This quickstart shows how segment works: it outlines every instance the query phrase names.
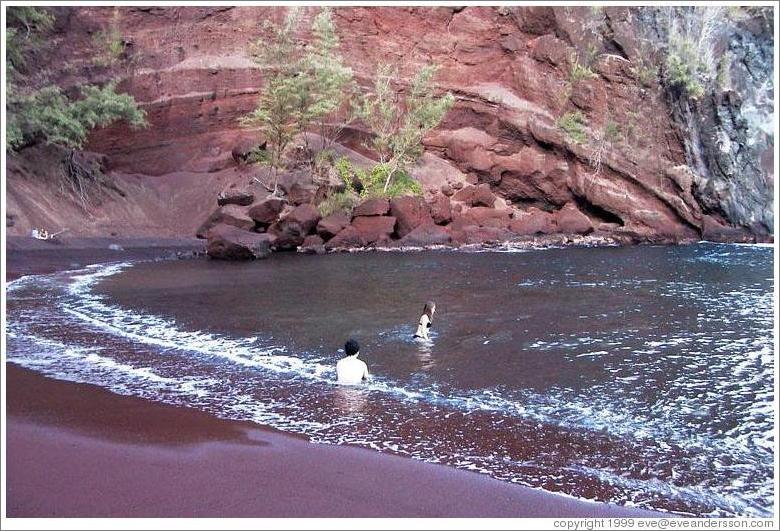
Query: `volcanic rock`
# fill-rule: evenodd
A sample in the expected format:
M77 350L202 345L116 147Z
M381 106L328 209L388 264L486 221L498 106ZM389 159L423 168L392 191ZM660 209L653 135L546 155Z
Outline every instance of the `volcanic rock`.
M396 221L396 217L386 216L357 216L352 221L352 225L357 231L362 241L366 244L381 242L390 240L395 229Z
M254 195L251 191L234 188L231 188L220 193L217 199L218 205L221 206L232 204L242 206L248 206L252 204L254 200Z
M281 198L270 197L257 203L248 209L247 215L260 225L267 226L274 222L282 211L287 202Z
M390 206L389 204L389 200L380 198L381 199L368 199L359 204L353 211L353 216L379 216L386 215L389 211Z
M220 224L224 224L233 226L243 230L250 231L254 228L255 224L254 220L247 215L246 209L234 204L228 204L215 210L200 227L196 230L196 237L201 238L206 238L209 231L214 227Z
M350 224L350 217L345 214L338 213L336 214L332 214L321 219L318 223L316 228L317 234L325 240L328 240L337 234Z
M337 234L327 242L325 244L326 249L347 248L361 247L366 245L357 229L350 224Z
M396 197L390 201L390 214L397 219L396 233L399 238L403 238L415 228L420 225L433 222L428 207L421 197L411 196Z
M268 234L260 234L243 230L227 224L219 224L210 230L208 234L207 251L208 256L215 259L232 260L243 260L267 257L271 251L271 246L274 240L273 236Z

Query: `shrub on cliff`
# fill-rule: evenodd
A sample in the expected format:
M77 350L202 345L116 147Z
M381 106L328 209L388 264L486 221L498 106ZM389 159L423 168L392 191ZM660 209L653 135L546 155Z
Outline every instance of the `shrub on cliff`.
M582 144L587 141L587 135L585 129L586 123L586 119L582 112L578 111L573 112L568 112L559 118L556 123L575 143Z
M103 175L91 165L84 165L74 151L82 148L91 130L123 119L136 128L146 124L144 111L139 108L133 97L116 91L116 82L109 82L101 86L81 85L67 91L49 82L40 62L40 53L44 36L53 28L54 18L46 9L27 6L12 6L7 8L6 59L6 150L13 151L38 142L55 145L65 149L62 189L70 188L85 206L89 189L96 184L111 186Z
M722 36L728 12L722 7L711 7L686 7L668 8L666 20L667 41L664 69L665 80L668 85L679 90L693 100L699 99L706 93L708 85L714 80L718 61L715 55L717 44Z
M389 164L384 163L377 164L368 170L353 167L349 159L342 157L336 161L335 166L348 191L364 199L373 198L392 198L407 195L422 195L422 186L415 179L404 170L397 170L391 184L385 188L389 172L391 168Z
M41 45L41 34L51 30L55 18L44 9L25 6L11 6L7 12L9 27L6 37L8 51L6 60L7 86L6 114L8 130L6 148L13 150L38 141L73 149L80 149L92 129L124 119L134 127L145 126L145 112L137 107L134 97L116 92L116 82L110 82L101 87L89 85L78 87L79 98L70 98L59 86L41 84L39 72L28 72L29 65L34 59Z
M359 197L351 188L344 191L333 193L318 205L318 211L323 218L337 213L341 213L350 214L359 201Z
M425 66L415 76L404 97L400 97L391 84L398 76L397 71L386 65L380 65L376 75L373 92L362 98L360 103L355 106L355 113L371 130L373 137L368 147L373 148L379 158L378 172L382 172L385 177L381 192L388 194L395 178L400 178L406 166L415 162L423 152L422 140L427 133L437 126L454 103L454 98L450 92L438 97L434 93L433 80L437 67L432 65Z
M258 128L268 140L268 162L271 168L274 194L278 192L276 181L279 169L284 165L284 152L297 135L314 129L323 139L324 149L331 145L341 127L329 127L328 120L343 107L351 94L352 72L344 63L338 52L339 43L329 8L323 9L314 20L311 28L313 41L308 46L296 39L295 35L300 22L300 9L294 8L289 10L283 24L279 25L266 21L264 26L271 38L257 41L252 46L252 58L270 72L254 111L240 120L244 126ZM305 153L310 165L314 166L315 157L308 144L308 137L304 135Z

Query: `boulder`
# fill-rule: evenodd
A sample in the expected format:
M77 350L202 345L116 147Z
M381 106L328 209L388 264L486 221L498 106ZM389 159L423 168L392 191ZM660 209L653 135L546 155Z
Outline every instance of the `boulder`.
M594 227L590 219L584 214L572 203L568 203L557 212L555 216L558 232L569 234L587 234L593 231Z
M494 205L496 198L492 192L488 184L480 184L475 186L466 186L456 193L453 198L458 201L462 201L472 207L478 206L491 207Z
M415 228L423 224L433 222L429 209L421 197L411 196L396 197L390 201L390 213L397 221L396 232L399 238L403 238Z
M350 217L345 214L338 213L336 214L332 214L321 219L318 223L316 228L317 234L325 240L328 240L337 234L350 224Z
M452 238L448 229L439 225L431 224L425 224L417 227L399 241L400 246L423 247L434 245L447 245L451 243Z
M325 248L324 243L321 237L317 235L310 235L305 237L303 242L300 247L300 251L309 254L325 254Z
M368 244L386 241L389 241L395 229L396 221L396 217L384 216L357 216L352 221L352 225L358 232L364 244Z
M510 218L509 212L486 207L472 207L462 216L470 222L469 224L485 227L504 228L509 228Z
M211 258L227 260L244 260L267 257L270 253L274 239L272 235L249 232L227 224L219 224L210 230L208 234L207 253Z
M314 203L318 192L318 186L311 184L304 184L296 182L291 185L287 191L287 199L291 205L297 205L310 204Z
M453 195L455 191L454 191L453 187L449 184L443 184L441 187L441 191L445 196L449 197Z
M304 235L309 234L317 225L321 218L318 209L314 206L310 204L304 204L294 208L283 220L285 222L290 222L299 224L302 230Z
M207 238L209 231L214 227L221 224L230 225L246 231L250 231L255 227L255 222L246 214L245 209L237 205L229 204L215 210L200 227L196 230L196 237L201 238Z
M242 206L248 206L252 204L254 200L254 195L251 191L235 188L231 188L222 192L218 195L217 202L219 206L231 204Z
M512 233L505 229L494 227L479 227L472 225L464 228L462 232L463 243L469 245L469 244L490 243L494 243L508 240L512 238Z
M274 222L282 211L287 202L282 199L274 197L270 197L259 202L249 208L246 214L258 224L263 226L267 226Z
M273 247L278 250L293 250L303 244L305 238L316 226L320 218L318 210L312 205L304 204L293 208L286 212L284 212L278 221L269 227L268 232L277 237Z
M332 238L325 244L325 249L348 248L352 248L361 247L365 244L362 239L360 234L356 228L351 225L346 227Z
M530 208L527 212L520 215L516 215L510 222L509 228L512 233L524 236L540 234L553 234L556 230L555 219L553 215L544 211L534 208Z
M430 212L434 223L441 225L445 224L451 221L452 215L451 201L447 195L437 194L429 204Z
M353 216L382 216L388 214L390 206L388 199L368 199L359 204L353 211Z

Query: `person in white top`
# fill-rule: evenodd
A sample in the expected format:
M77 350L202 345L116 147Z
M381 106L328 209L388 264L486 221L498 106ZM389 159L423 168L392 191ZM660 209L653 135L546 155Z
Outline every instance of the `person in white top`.
M345 385L356 385L361 383L370 377L367 366L363 361L358 359L359 351L359 345L357 341L353 339L349 339L344 346L346 356L337 362L336 368L337 376L337 383Z
M429 301L425 305L422 314L419 319L417 329L414 335L414 338L419 339L429 340L429 335L428 331L432 324L432 318L436 308L435 302Z

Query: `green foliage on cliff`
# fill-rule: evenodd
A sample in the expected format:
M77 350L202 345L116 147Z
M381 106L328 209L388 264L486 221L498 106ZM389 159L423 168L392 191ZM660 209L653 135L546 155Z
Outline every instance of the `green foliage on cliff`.
M575 143L582 144L587 141L587 135L585 130L586 124L586 119L583 113L579 111L566 113L557 120L556 125L565 132Z
M100 126L105 126L117 120L123 119L136 127L145 125L144 113L137 107L133 98L125 94L118 94L115 90L115 83L111 82L104 87L88 86L81 87L81 98L73 101L66 96L58 86L47 86L27 96L15 97L14 102L8 114L9 131L14 130L13 136L9 135L9 140L12 148L29 139L33 139L74 149L82 148L90 130Z
M588 64L581 64L577 55L578 54L572 54L571 59L570 76L570 81L573 85L580 81L596 77L596 74L592 70Z
M393 80L398 78L398 72L386 65L380 65L375 79L374 90L363 98L355 107L355 113L370 129L374 136L370 145L378 154L380 162L377 172L384 174L383 194L390 194L394 179L401 179L405 168L416 161L423 152L422 140L427 133L437 126L454 103L454 98L450 92L438 97L434 93L433 78L438 68L433 65L424 66L416 75L404 96L398 95L392 85Z
M284 151L298 134L314 130L320 134L325 148L333 141L340 128L330 128L328 120L343 107L351 94L352 72L344 63L338 52L339 43L329 9L323 9L314 20L311 27L312 41L309 47L296 39L296 32L300 23L300 9L291 8L281 26L266 20L263 28L270 35L269 39L256 41L252 46L252 59L270 72L254 112L240 119L244 126L257 128L267 137L269 145L269 161L274 179L283 165ZM306 155L313 166L315 157L308 145L308 137L304 136Z
M352 212L352 211L359 201L359 197L352 189L347 189L347 190L333 193L318 205L318 211L323 218L332 214L341 213L348 214Z
M406 195L422 195L422 189L420 183L417 181L403 169L396 169L394 176L390 180L390 173L393 169L389 162L373 166L369 171L361 170L356 171L358 178L363 185L363 189L360 194L362 198L381 198L385 197L390 198Z
M376 164L368 170L353 167L349 159L342 157L336 161L335 167L347 190L364 198L390 198L408 195L422 195L422 186L413 177L403 170L396 170L396 173L389 186L385 187L391 167L388 163Z
M123 41L122 36L117 29L112 27L108 29L99 31L93 35L93 43L96 50L94 61L99 66L110 66L118 62L121 58L125 50L125 45Z
M715 79L718 61L717 53L718 43L722 38L729 19L729 11L721 6L686 6L682 7L668 8L666 19L668 33L665 58L663 62L664 70L664 79L667 85L676 89L692 100L697 100L703 97Z
M698 99L703 96L705 91L703 83L703 79L707 72L706 65L698 58L696 46L690 39L683 37L678 37L671 40L665 64L667 79L671 86L680 88L693 99Z
M7 134L6 149L14 150L35 142L43 142L77 150L83 146L90 131L95 128L108 125L118 120L125 120L135 127L145 126L145 114L130 95L116 93L116 82L110 82L101 87L88 85L77 87L78 97L71 97L57 85L46 84L46 77L31 71L31 64L40 50L42 35L53 27L54 17L44 9L27 6L12 6L7 9L8 28L6 39L8 52L6 60L7 98L6 108Z

